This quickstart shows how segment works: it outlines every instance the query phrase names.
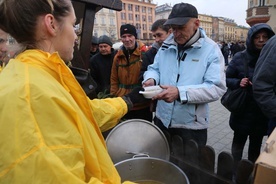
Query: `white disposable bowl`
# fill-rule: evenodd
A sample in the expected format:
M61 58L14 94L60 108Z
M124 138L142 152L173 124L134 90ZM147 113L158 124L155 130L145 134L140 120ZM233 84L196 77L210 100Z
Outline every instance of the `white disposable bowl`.
M138 93L143 94L144 97L150 99L163 91L163 89L159 86L147 86L149 87L144 87L145 91L141 91Z

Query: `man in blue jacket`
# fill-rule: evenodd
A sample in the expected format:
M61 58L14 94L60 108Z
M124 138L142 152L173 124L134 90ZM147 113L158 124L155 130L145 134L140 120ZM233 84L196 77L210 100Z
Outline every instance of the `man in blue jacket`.
M208 103L219 99L226 91L224 67L224 58L217 44L206 36L205 32L199 27L199 22L197 10L193 5L185 3L180 3L173 6L172 11L164 25L171 25L173 32L164 42L154 59L154 63L150 65L144 75L143 86L161 85L164 91L152 98L158 100L156 111L155 124L163 130L167 130L172 135L180 135L184 141L192 139L196 141L200 147L206 145L207 139L207 130L209 122L209 112Z

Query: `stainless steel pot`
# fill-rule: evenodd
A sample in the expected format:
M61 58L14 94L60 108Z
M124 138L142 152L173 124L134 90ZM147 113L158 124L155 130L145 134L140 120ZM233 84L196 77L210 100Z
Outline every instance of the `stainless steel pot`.
M132 181L141 184L189 184L189 181L186 175L182 170L172 163L165 160L160 159L156 158L141 157L139 158L128 159L115 164L115 166L118 172L121 177L122 181Z
M109 134L106 139L106 143L108 150L110 156L115 164L123 160L129 159L136 155L145 154L153 157L162 159L169 160L170 154L169 146L166 138L162 131L156 126L152 123L145 120L139 119L130 119L132 120L127 120L117 125Z
M167 140L163 133L157 126L150 122L139 119L133 119L122 122L111 131L106 139L107 149L123 181L132 181L141 184L189 184L189 180L183 171L179 167L168 161L170 157L170 152Z

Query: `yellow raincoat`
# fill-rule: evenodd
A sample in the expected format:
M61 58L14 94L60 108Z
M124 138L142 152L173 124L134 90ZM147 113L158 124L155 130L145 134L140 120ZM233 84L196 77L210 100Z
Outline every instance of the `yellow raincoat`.
M57 184L61 183L74 184L85 183L98 184L102 183L109 184L118 184L122 182L107 152L105 142L100 132L110 128L116 125L121 117L127 112L127 106L122 98L117 98L97 100L89 100L69 69L60 58L57 52L51 55L42 51L36 50L27 50L11 60L4 70L1 72L0 79L0 174L0 183L20 184L25 183L53 183Z
M3 69L4 69L5 65L3 62L2 66L0 62L0 74Z

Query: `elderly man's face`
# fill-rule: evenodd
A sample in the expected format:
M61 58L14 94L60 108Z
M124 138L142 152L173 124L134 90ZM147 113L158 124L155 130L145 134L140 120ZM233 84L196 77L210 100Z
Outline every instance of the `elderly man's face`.
M128 50L134 49L135 47L135 40L136 40L134 35L130 34L123 34L121 37L121 39L125 48Z
M186 43L195 33L199 26L199 20L196 18L192 18L184 25L172 25L172 27L174 38L177 43L181 45Z
M8 34L3 31L0 29L0 61L3 61L6 56L7 52L7 40Z
M101 43L100 45L99 43L99 51L102 55L106 55L111 54L111 48L113 48L109 45L105 43Z

